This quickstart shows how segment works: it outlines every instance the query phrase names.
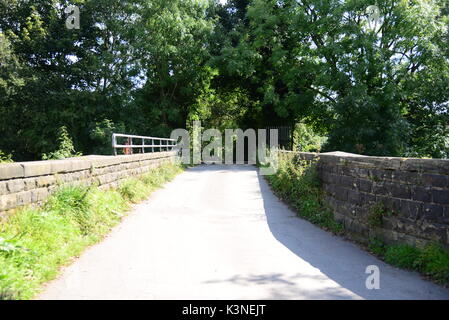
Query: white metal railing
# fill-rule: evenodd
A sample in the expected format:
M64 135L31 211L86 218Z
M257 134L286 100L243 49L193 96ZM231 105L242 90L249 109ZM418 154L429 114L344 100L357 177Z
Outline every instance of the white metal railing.
M174 150L177 146L177 140L173 139L162 138L141 136L121 134L113 133L112 138L112 147L116 156L118 153L118 149L123 149L125 154L132 154L134 149L139 149L141 153L146 153L146 150L151 149L151 152L164 151L170 151ZM125 144L119 144L116 138L125 138L126 140ZM137 140L142 143L140 144L133 143ZM146 144L146 141L150 141L150 144ZM158 142L158 144L154 143Z

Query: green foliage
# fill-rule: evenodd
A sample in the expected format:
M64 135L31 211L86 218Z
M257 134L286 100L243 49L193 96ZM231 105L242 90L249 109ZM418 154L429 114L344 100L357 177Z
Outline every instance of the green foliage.
M126 188L127 192L122 192L123 188L116 190L101 190L95 187L82 187L72 186L64 187L53 194L41 208L29 208L21 209L0 226L0 299L31 299L39 292L41 284L56 277L61 266L69 263L72 258L80 255L86 247L100 241L121 218L129 207L129 201L134 201L150 194L153 190L174 177L182 169L176 164L165 164L140 178L124 182L123 185L134 185ZM137 185L142 189L136 190Z
M206 128L265 128L269 126L293 126L304 121L314 129L300 127L299 150L345 151L369 155L429 157L449 157L448 83L449 79L449 19L446 1L376 0L383 19L378 31L368 28L366 10L373 0L345 1L336 0L320 1L232 0L223 5L211 0L91 0L75 1L83 15L79 31L65 28L65 16L60 10L72 1L0 1L0 149L14 155L15 161L32 160L59 148L53 136L60 126L69 127L76 149L85 153L110 154L108 136L112 130L146 135L167 137L174 128L188 127L193 119L202 120ZM326 142L320 136L328 135Z
M102 121L95 123L95 126L91 129L90 133L90 137L94 146L91 149L94 154L105 155L111 155L113 151L111 142L112 134L115 133L126 133L123 122L117 125L115 125L110 119L106 119Z
M249 89L254 100L262 103L261 113L265 123L273 121L291 125L293 120L309 119L316 126L330 133L324 151L338 150L369 155L402 156L411 152L443 157L447 154L447 108L448 94L446 89L449 77L449 65L447 45L448 33L448 15L443 2L422 0L414 1L376 1L383 19L379 30L372 30L367 25L366 8L374 3L368 0L356 1L298 1L252 0L248 6L236 7L237 13L229 13L229 20L242 13L245 18L237 22L230 42L225 42L220 61L225 65L223 72L227 72L230 79L241 78L238 85Z
M320 152L327 139L326 137L317 134L311 126L304 123L299 123L295 125L294 136L294 151L305 152Z
M316 169L315 164L299 159L293 154L281 153L279 155L279 168L277 174L266 177L275 192L284 200L285 200L295 208L300 216L322 227L327 230L337 233L342 232L342 226L334 220L333 212L324 204L324 195L319 180Z
M371 239L369 246L369 250L374 254L394 266L420 272L438 283L445 285L449 285L449 250L445 249L436 243L430 244L421 249L408 245L387 245L378 239Z
M419 249L408 245L397 245L395 246L391 246L386 249L384 258L386 262L398 267L402 268L415 270L417 269L416 262L419 259L420 253Z
M12 159L12 155L10 154L6 154L2 151L0 149L0 163L10 163L15 162Z
M377 203L371 207L370 212L368 216L368 224L373 227L381 227L383 224L383 218L391 216L393 213L387 209L385 207L383 203Z
M431 244L422 250L418 259L415 264L420 271L432 278L443 284L449 284L449 251L444 249L438 244Z
M279 170L275 175L267 176L268 182L279 197L287 202L298 211L298 215L324 228L337 234L343 232L343 226L335 221L331 210L324 204L322 191L314 164L300 159L293 153L279 153ZM420 249L407 245L387 245L379 239L371 239L368 248L372 253L397 267L418 271L438 282L445 285L449 285L449 251L444 249L439 244L432 244ZM383 204L379 203L372 207L369 223L373 226L381 226L383 217L393 214L385 208Z
M64 126L59 129L59 135L58 140L60 144L59 149L55 151L48 154L43 154L42 157L43 160L57 160L81 156L82 154L76 152L71 138L65 126Z
M129 201L133 202L135 203L140 201L146 197L145 186L141 180L133 178L131 178L122 183L119 187L119 191L122 196Z
M371 239L368 246L369 250L375 255L381 257L383 257L385 254L387 248L386 247L386 246L381 240L374 238L375 239Z

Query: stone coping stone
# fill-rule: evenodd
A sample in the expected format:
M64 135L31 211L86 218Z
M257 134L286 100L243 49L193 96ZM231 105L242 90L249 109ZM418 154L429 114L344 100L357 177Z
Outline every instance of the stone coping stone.
M416 172L431 172L449 175L449 159L427 159L411 158L389 157L373 157L341 152L319 153L294 152L290 151L281 151L285 153L294 153L298 154L303 158L309 160L317 160L335 165L344 165L367 168L390 170L398 170Z
M16 178L20 178L24 177L24 170L23 166L17 163L9 163L5 164L0 164L0 180L6 180Z
M161 152L142 154L129 155L111 156L99 156L95 155L72 158L61 160L35 161L0 164L0 181L18 178L23 178L40 176L86 170L93 167L98 168L116 165L123 163L142 161L154 159L165 158L176 155L177 151L168 151L166 152Z

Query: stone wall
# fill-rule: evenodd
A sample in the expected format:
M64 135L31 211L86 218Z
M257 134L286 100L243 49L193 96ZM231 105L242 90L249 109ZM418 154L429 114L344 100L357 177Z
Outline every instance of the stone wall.
M327 202L334 212L336 220L344 224L346 230L359 240L366 241L371 238L379 238L388 243L402 243L421 247L431 242L438 242L449 248L449 160L370 157L336 152L326 154L298 153L299 159L318 162L318 170Z
M98 184L102 189L117 186L120 181L127 178L143 174L165 162L172 161L178 156L174 151L143 154L116 156L89 156L64 160L27 162L6 164L0 164L0 217L9 214L19 207L31 204L40 204L58 187L69 184L78 184L89 185Z

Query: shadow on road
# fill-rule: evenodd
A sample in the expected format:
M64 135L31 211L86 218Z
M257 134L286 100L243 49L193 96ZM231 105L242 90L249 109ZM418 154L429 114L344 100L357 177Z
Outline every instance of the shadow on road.
M339 237L333 235L296 216L292 211L275 196L267 182L263 176L258 175L261 195L263 199L265 213L268 225L274 237L292 252L319 270L325 275L343 287L365 299L430 299L435 298L434 294L439 297L444 296L449 300L449 291L422 279L418 274L397 269L390 266L364 251L354 244ZM367 290L365 283L368 276L365 272L366 268L371 265L379 266L381 273L381 290Z

